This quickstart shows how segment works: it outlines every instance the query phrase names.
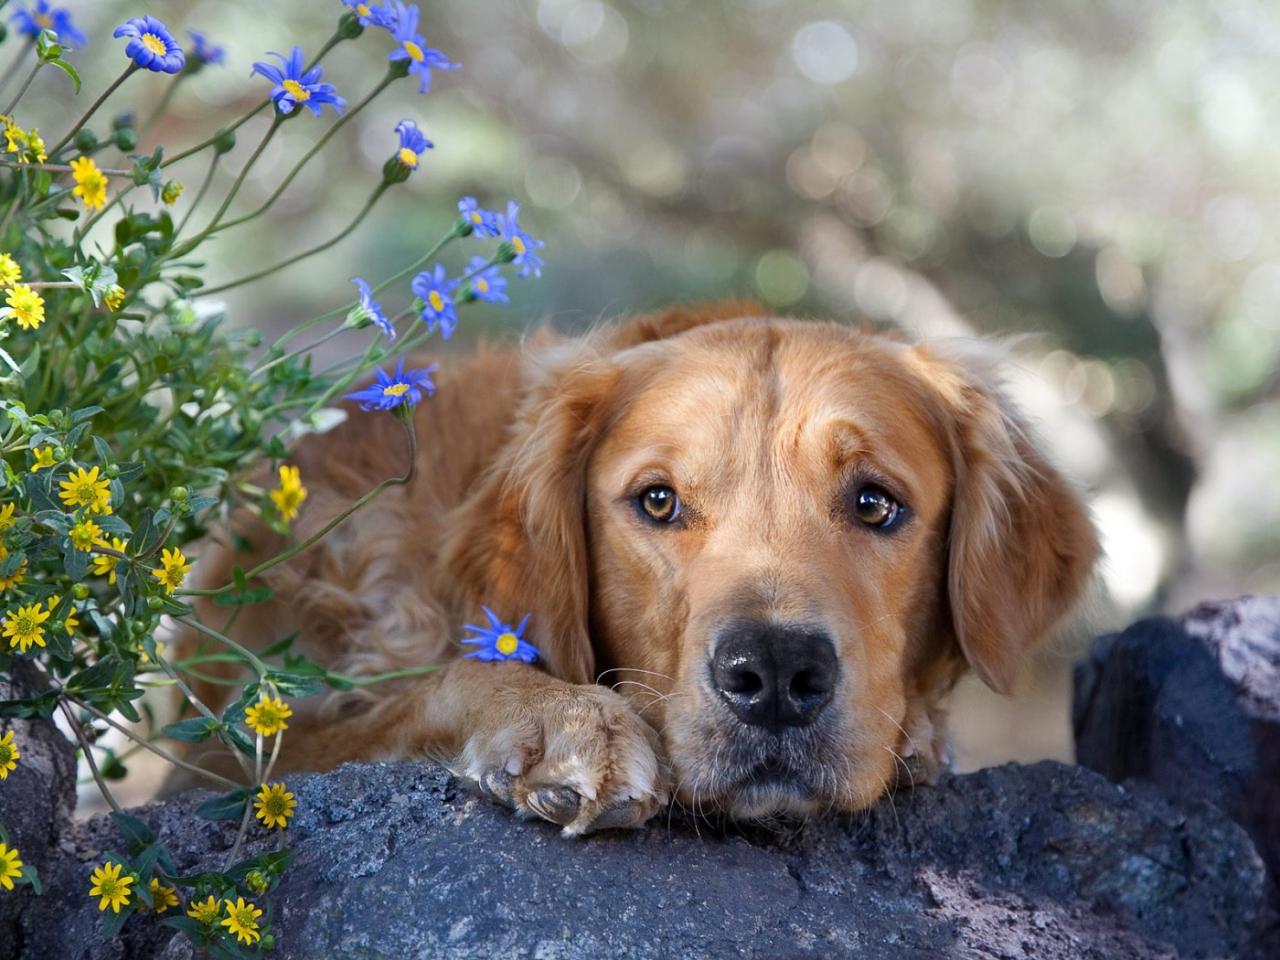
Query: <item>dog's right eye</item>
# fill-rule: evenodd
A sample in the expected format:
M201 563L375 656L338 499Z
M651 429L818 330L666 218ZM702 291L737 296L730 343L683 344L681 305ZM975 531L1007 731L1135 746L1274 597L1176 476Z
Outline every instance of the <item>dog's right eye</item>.
M640 493L637 501L641 510L647 518L659 523L672 523L679 517L681 509L679 497L671 487L663 485L655 485L647 488Z

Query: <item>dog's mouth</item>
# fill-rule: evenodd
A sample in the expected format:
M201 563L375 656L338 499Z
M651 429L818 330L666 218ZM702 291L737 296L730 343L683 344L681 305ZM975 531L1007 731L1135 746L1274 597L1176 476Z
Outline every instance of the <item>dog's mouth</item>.
M721 771L718 805L734 819L751 820L811 812L819 802L818 792L802 769L780 757L769 757L760 761Z

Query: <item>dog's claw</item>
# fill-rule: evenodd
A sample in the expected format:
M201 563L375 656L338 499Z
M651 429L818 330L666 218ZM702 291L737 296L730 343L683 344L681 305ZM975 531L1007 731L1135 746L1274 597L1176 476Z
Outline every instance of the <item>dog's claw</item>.
M578 814L581 803L581 796L569 787L559 786L547 786L532 790L525 799L525 803L544 819L563 825L571 824Z

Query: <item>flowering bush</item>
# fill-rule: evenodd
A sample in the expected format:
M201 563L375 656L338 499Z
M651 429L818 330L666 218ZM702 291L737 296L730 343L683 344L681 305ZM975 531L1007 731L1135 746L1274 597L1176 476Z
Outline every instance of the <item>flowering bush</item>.
M209 594L230 610L271 598L259 575L304 550L403 477L389 477L325 523L319 532L220 586L198 591L185 586L198 539L234 505L253 508L286 536L308 493L280 438L316 425L338 396L351 396L369 416L398 415L410 450L416 447L411 408L433 394L432 367L406 371L403 356L435 333L451 337L468 302L508 302L506 267L522 277L540 273L539 242L522 229L514 202L500 215L462 197L458 217L420 258L377 283L354 277L355 299L290 330L259 354L260 334L226 324L214 295L292 267L347 237L384 194L414 175L433 145L412 119L388 131L388 160L354 219L331 238L240 279L209 288L191 258L206 240L265 215L302 169L352 118L401 79L409 98L428 91L434 72L458 68L421 35L417 5L347 3L329 40L310 58L300 47L254 64L253 74L271 85L249 113L190 148L133 155L140 137L128 113L104 123L101 107L127 83L167 83L162 108L188 76L222 63L224 52L198 31L186 47L153 15L136 16L115 29L123 71L51 145L39 131L57 123L23 114L23 96L35 76L50 68L63 72L69 96L80 80L66 53L88 42L70 12L41 1L14 11L7 44L14 60L0 85L4 142L0 162L0 554L0 676L23 695L0 703L0 782L21 765L23 745L7 719L57 716L79 743L81 760L113 809L121 846L95 867L85 889L105 915L104 934L112 937L134 913L176 927L214 956L236 957L271 946L271 895L291 859L284 837L297 802L285 783L269 781L292 711L286 700L390 678L344 677L289 652L287 639L253 653L197 617L189 597ZM202 775L224 792L200 808L204 816L239 820L240 834L224 869L183 876L146 824L122 811L108 786L136 750L147 750ZM316 140L262 203L242 213L237 202L246 177L284 122L314 124ZM343 44L360 39L387 48L387 73L352 106L324 73ZM194 698L187 681L208 661L241 663L252 677L219 715ZM245 778L230 780L180 760L163 741L217 741L238 757ZM272 120L220 198L212 187L243 123L266 110ZM186 697L188 718L157 729L138 701L152 687L174 687ZM351 328L368 330L364 353L317 370L312 348ZM0 888L41 884L0 823ZM218 652L174 660L161 638L177 622L225 646ZM438 258L449 243L487 243L456 276ZM241 860L242 841L251 829L277 832L275 851ZM494 622L495 649L524 647L519 633ZM109 728L133 742L120 754L96 742ZM189 195L178 178L194 166L201 182ZM399 311L386 310L378 298L398 294L408 303ZM262 474L279 478L274 490L254 482ZM292 347L309 330L312 342Z

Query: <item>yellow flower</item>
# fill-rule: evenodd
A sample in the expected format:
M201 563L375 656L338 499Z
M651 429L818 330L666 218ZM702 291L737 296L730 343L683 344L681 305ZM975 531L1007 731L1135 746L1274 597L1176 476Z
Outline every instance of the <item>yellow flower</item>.
M93 514L109 513L109 479L99 476L99 468L95 466L88 471L81 467L71 472L67 481L59 481L59 498L69 507L83 507Z
M107 862L94 870L90 877L92 885L88 895L101 897L99 911L104 911L110 906L113 912L119 913L120 907L128 904L131 893L129 889L135 878L127 874L121 875L122 865L111 862Z
M9 253L0 253L0 287L8 288L21 281L22 277L21 267Z
M43 623L49 618L49 613L40 609L39 602L26 606L20 606L1 621L3 628L2 636L9 639L10 648L18 647L24 653L34 644L40 647L45 647Z
M25 146L26 136L23 130L14 123L11 117L4 115L0 115L0 120L3 124L6 141L6 152L20 153Z
M53 446L31 448L35 459L30 469L30 472L35 473L42 469L54 467L55 463Z
M94 553L92 560L92 573L98 576L107 575L109 584L115 584L117 579L116 568L119 561L119 557L103 554ZM105 540L97 540L94 546L107 547L120 553L125 551L127 544L125 540L113 536L109 543Z
M286 828L288 819L295 813L296 801L293 794L285 789L284 782L270 785L264 784L256 796L255 807L256 815L268 829L275 827Z
M280 486L269 493L270 498L285 521L292 521L298 514L300 506L308 496L308 492L301 482L299 467L282 464L279 468Z
M25 284L19 283L10 288L5 300L7 307L5 311L5 317L12 316L24 330L35 330L45 321L45 306L43 298L36 290Z
M125 300L126 292L124 288L117 284L112 284L107 289L103 297L104 303L108 309L114 311L120 309Z
M0 780L6 780L10 772L16 769L17 761L20 757L20 753L13 739L13 731L8 731L0 740Z
M179 549L163 549L161 567L152 570L152 575L164 585L166 593L172 594L174 590L182 584L186 575L192 568L192 564L186 563L187 559Z
M20 162L30 162L43 163L47 159L47 155L44 142L35 128L28 133L14 123L10 117L0 115L0 120L3 124L7 152L16 154Z
M81 198L87 210L92 211L99 209L105 204L107 195L107 179L91 158L83 156L71 161L73 177L77 185L72 192L74 196Z
M14 890L13 880L21 876L23 862L19 857L17 849L8 847L6 843L0 841L0 885L9 890Z
M15 522L13 518L15 513L16 503L11 502L0 507L0 532L14 527Z
M74 547L82 551L89 551L93 545L101 539L103 531L98 525L91 520L84 518L70 528L69 537Z
M176 887L162 885L158 878L152 878L149 885L155 912L162 913L168 909L179 905Z
M63 630L69 635L80 625L73 605L69 609L63 621ZM54 596L50 596L46 602L46 607L51 617L59 602L61 602L61 598Z
M179 199L184 191L184 185L180 182L173 180L169 180L164 185L162 189L161 196L162 201L167 205L171 205Z
M33 128L27 135L27 159L32 162L39 163L43 163L47 160L47 156L45 144L37 129Z
M286 720L293 715L291 709L282 699L264 695L257 704L246 709L246 723L254 731L264 736L271 736L279 731L287 729Z
M253 903L244 901L243 897L238 897L234 905L229 899L225 901L227 916L221 921L221 925L227 928L229 932L235 935L240 943L251 944L261 939L257 919L264 911L255 907Z
M216 921L220 912L220 903L211 894L205 901L201 902L192 901L189 905L186 914L201 924L210 925Z
M0 572L0 592L7 591L21 582L26 573L28 564L25 557L10 575L6 576ZM0 567L9 558L9 549L0 541Z

